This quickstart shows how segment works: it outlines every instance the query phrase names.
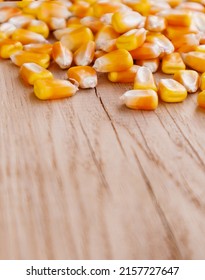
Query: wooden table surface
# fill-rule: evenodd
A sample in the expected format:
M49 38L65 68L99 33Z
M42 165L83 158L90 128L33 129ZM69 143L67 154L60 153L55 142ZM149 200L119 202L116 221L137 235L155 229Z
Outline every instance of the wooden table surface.
M132 111L121 105L119 98L124 91L131 88L131 85L109 84L105 76L101 75L97 89L80 91L72 98L57 101L41 102L34 97L32 87L25 86L18 77L19 69L8 61L0 60L0 239L0 259L205 259L205 111L196 107L196 94L192 94L181 104L169 104L161 103L155 112ZM50 66L56 77L66 78L66 72Z

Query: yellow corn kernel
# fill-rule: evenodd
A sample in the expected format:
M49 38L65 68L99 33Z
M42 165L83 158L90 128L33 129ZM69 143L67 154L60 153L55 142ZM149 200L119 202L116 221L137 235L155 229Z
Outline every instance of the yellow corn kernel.
M192 16L191 12L180 10L175 9L171 9L169 10L165 10L160 13L160 16L163 16L166 20L169 26L170 25L177 26L177 27L181 26L188 27L191 25L192 21Z
M66 20L63 18L59 18L53 17L49 19L48 25L50 30L54 30L66 28Z
M149 68L151 72L154 73L158 70L160 61L159 62L159 58L153 58L155 59L150 59L144 60L146 59L141 60L137 60L136 63L136 64L140 66L144 66L148 68L148 70Z
M82 25L87 27L90 28L93 33L96 33L102 29L104 25L98 18L90 16L87 16L83 18L80 21L80 22Z
M12 37L12 39L18 41L20 41L24 46L24 44L37 43L42 43L46 42L45 38L40 34L38 34L34 32L28 30L22 29L17 29L13 32Z
M51 55L52 51L53 45L48 43L33 43L35 44L30 44L24 45L24 50L26 51L38 53L44 54L48 54Z
M10 58L11 55L23 49L23 47L21 43L20 42L9 39L5 39L5 40L0 41L0 57L6 59Z
M103 26L101 30L97 33L95 37L96 49L99 50L104 50L104 46L107 46L109 42L113 42L113 40L118 38L119 36L119 34L114 30L112 26L106 25L107 26Z
M130 54L132 55L133 59L151 59L159 57L163 51L163 48L154 43L145 42L142 46L136 49L131 51Z
M197 101L199 107L205 108L205 90L204 90L198 94Z
M109 81L114 82L125 83L129 83L134 82L137 70L139 67L138 65L134 65L128 69L124 71L118 72L112 72L108 73L108 77Z
M128 51L123 49L119 49L119 50L114 51L106 54L95 60L94 66L93 66L96 71L101 72L114 72L123 71L130 68L133 64L133 60L132 57Z
M173 52L174 52L174 46L170 40L165 36L162 34L157 34L159 33L155 34L154 33L152 34L147 35L146 40L148 42L153 43L157 45L162 49L164 54L169 54Z
M29 3L28 4L27 6L23 7L23 11L25 14L29 14L34 16L37 17L40 5L41 5L41 1L34 1L36 0L33 1ZM21 1L22 2L17 2L19 3L23 2Z
M32 62L38 64L43 67L46 68L49 66L50 60L50 56L47 54L43 54L35 53L24 51L20 51L10 56L11 60L15 65L20 66L25 63L30 62Z
M55 42L53 45L52 52L52 56L54 60L59 66L62 69L67 69L69 68L71 64L73 59L73 55L71 51L64 46L63 46L61 42Z
M122 4L116 1L112 1L112 2L108 0L106 2L106 0L104 1L97 1L97 2L93 4L93 16L100 18L103 15L107 13L113 13L119 11L122 6Z
M80 66L85 66L90 65L93 61L95 53L95 42L93 41L89 41L81 46L74 54L74 61L76 65Z
M161 32L165 30L166 28L166 22L164 18L159 16L153 15L149 15L146 20L145 27L148 31L155 32Z
M32 19L33 21L34 17L35 16L29 15L22 14L22 15L15 16L11 18L10 18L8 22L12 24L17 28L26 28L27 26L31 21Z
M158 86L158 92L161 99L162 100L165 102L173 103L178 102L182 102L187 96L187 91L185 87L178 82L172 79L161 79Z
M0 31L0 40L8 38L8 37L5 33Z
M181 57L180 53L174 52L175 53L168 54L163 57L162 62L162 72L168 74L173 74L177 71L180 70L184 70L186 67Z
M78 87L70 82L65 80L55 79L39 79L35 81L34 86L34 92L37 98L39 98L41 100L48 100L64 98L73 96L76 93L78 89Z
M52 17L63 18L68 18L71 14L68 10L65 4L62 3L64 2L50 1L51 2L45 1L47 2L42 2L38 9L38 13L37 15L38 19L48 23L50 18Z
M48 25L44 22L40 20L37 20L33 19L35 20L31 20L27 27L27 30L29 30L36 33L40 34L45 38L47 38L49 34L49 30Z
M89 41L93 41L93 35L92 31L88 28L83 26L74 30L69 33L64 35L60 40L62 44L70 50L72 51L76 51L82 44L87 42Z
M53 77L52 73L39 65L35 63L25 63L21 66L20 71L20 75L23 80L27 83L31 85L33 85L36 80L39 79L46 79L53 78Z
M174 73L174 79L183 85L186 89L188 93L193 93L197 91L199 87L199 75L196 71L192 70L180 70Z
M68 18L66 23L66 27L82 27L81 19L75 16L70 17Z
M79 1L75 3L74 3L70 6L69 10L72 14L72 15L76 16L80 18L82 18L86 16L90 15L91 11L90 6L90 4L84 1Z
M97 76L96 72L92 67L88 66L77 66L69 68L69 69L67 73L68 74L68 78L72 81L72 80L76 81L80 88L86 89L88 88L92 88L96 87L97 83Z
M185 1L183 0L166 0L170 5L173 9L174 8L181 4L183 2L181 1Z
M149 0L123 0L123 3L130 7L135 11L139 12L140 14L145 15L145 16L149 14L150 10L151 7L150 2Z
M120 98L123 103L129 108L131 109L144 110L155 110L158 106L158 96L156 92L156 91L149 89L147 90L130 90L124 93Z
M142 89L146 90L147 89L151 89L157 91L157 88L154 79L153 75L149 68L142 66L143 67L139 67L137 70L134 82L134 89Z
M204 52L205 54L205 44L203 44L198 46L197 46L195 50L198 52Z
M134 50L138 48L145 42L146 36L147 31L143 28L139 29L133 29L125 33L119 37L118 37L116 41L116 45L118 49L125 49L129 51Z
M143 27L143 23L142 25L143 19L145 23L145 19L137 12L133 11L120 11L122 12L117 12L113 14L112 19L112 26L116 32L120 33L124 33L132 29L137 28Z
M185 64L189 67L199 72L205 72L205 53L201 52L194 51L192 52L182 54L182 58L183 58Z
M22 13L21 10L15 7L14 7L4 6L6 7L1 7L0 10L0 23L3 23L8 21L11 17L19 15Z
M4 32L3 33L4 35L8 37L11 36L16 29L16 28L13 24L6 22L4 24L3 22L0 26L0 33Z
M200 88L202 91L205 90L205 72L201 75L200 82Z
M192 25L188 27L177 27L177 28L174 26L167 26L166 31L166 35L170 40L175 39L176 39L177 42L177 39L180 39L180 37L185 35L188 34L193 33L195 34L199 32L197 28L195 27L197 26Z
M18 1L17 4L18 7L23 8L27 6L32 2L36 0L20 0L22 1Z
M194 51L199 44L200 39L200 35L198 34L187 34L180 36L180 38L176 37L175 36L172 40L173 45L174 45L176 50L179 52L187 52Z

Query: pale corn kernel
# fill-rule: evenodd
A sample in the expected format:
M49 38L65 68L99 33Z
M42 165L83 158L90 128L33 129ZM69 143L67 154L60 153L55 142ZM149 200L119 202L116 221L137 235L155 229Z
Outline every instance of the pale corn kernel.
M204 108L205 108L205 90L204 90L198 94L197 101L199 107Z
M172 79L161 79L158 86L158 93L162 101L172 103L178 102L182 102L187 96L187 91L185 87L178 82Z
M113 14L112 19L112 26L116 32L120 33L124 33L132 29L142 27L142 21L144 20L145 23L145 19L137 12L133 11L129 11L127 12L117 12Z
M163 57L162 62L162 72L166 74L174 74L176 71L181 70L185 70L186 67L184 63L180 54L181 53L173 52L175 53L168 54Z
M53 34L56 40L60 40L64 35L68 34L76 29L80 28L79 27L78 25L77 27L71 26L73 27L69 27L57 30L54 31Z
M160 63L159 58L155 58L153 59L149 59L137 60L136 63L138 65L148 67L146 68L150 69L151 72L154 73L158 70L159 66Z
M52 52L52 56L54 60L59 66L62 69L68 69L70 67L73 60L73 55L71 51L64 46L63 46L61 42L55 42L53 45Z
M139 29L133 29L125 33L119 37L118 37L116 41L116 45L118 49L125 49L129 51L134 50L138 48L145 42L146 36L147 31L143 28Z
M193 93L197 91L199 87L199 75L196 71L192 70L180 70L174 73L174 79L183 85L186 89L188 93Z
M130 68L133 64L133 60L132 57L128 51L123 49L119 49L119 50L114 51L106 54L95 60L94 66L93 66L96 71L101 72L114 72L123 71Z
M169 9L171 10L165 10L159 13L159 15L164 17L169 25L177 26L182 26L187 27L191 25L192 21L192 14L191 12L174 9Z
M0 10L0 23L3 23L9 20L11 17L16 16L22 14L22 12L19 8L6 6L5 7L1 7Z
M153 75L149 68L142 66L137 69L135 78L134 83L134 89L142 89L146 90L147 89L151 89L157 91L157 88L154 79Z
M27 27L27 30L29 30L36 33L40 34L45 38L47 38L49 35L49 30L48 25L44 22L40 20L34 20L36 19L32 20L31 20Z
M29 23L34 19L34 16L30 15L23 14L21 15L15 16L11 18L10 18L8 22L12 24L17 28L26 28Z
M150 0L151 7L150 8L150 14L155 15L164 10L168 10L172 8L171 7L167 2L163 1Z
M10 37L8 36L11 36L16 29L16 28L13 24L6 22L4 24L3 22L0 26L0 32L3 32L6 36Z
M164 54L169 54L173 52L174 52L174 46L170 40L165 36L162 34L158 34L160 33L154 34L154 33L152 34L148 34L146 38L146 41L152 43L156 44L157 45L162 49Z
M188 52L196 50L196 48L199 44L200 38L200 34L184 34L186 35L181 35L180 38L176 37L175 36L172 40L173 45L174 45L177 52Z
M204 32L205 32L205 14L200 12L194 12L192 13L193 19L193 23L197 28L199 31Z
M52 73L39 65L35 63L24 63L21 67L19 72L22 79L27 83L31 85L33 85L36 80L39 79L44 79L53 78L53 77Z
M205 72L203 73L202 74L200 80L200 88L202 91L205 90Z
M99 50L104 50L105 47L103 46L107 46L109 42L113 42L113 40L118 38L119 36L119 34L114 30L112 26L106 25L107 26L103 26L101 30L97 33L95 37L96 49Z
M194 52L190 52L182 54L181 54L185 64L189 67L199 72L205 72L205 53L201 52L193 51Z
M82 25L87 27L90 28L93 33L97 33L104 25L98 18L90 16L87 16L85 17L80 20L80 22Z
M13 32L12 37L12 39L18 41L20 41L24 46L24 44L37 43L42 43L46 42L45 38L40 34L38 34L34 32L28 30L22 29L17 29Z
M108 77L109 81L114 82L125 83L129 83L134 82L137 70L139 67L138 65L134 65L128 69L124 71L118 72L112 72L108 73Z
M82 44L87 42L89 41L93 41L93 34L91 30L87 27L85 27L83 26L72 31L67 34L66 34L60 39L61 43L71 51L76 51Z
M184 2L180 4L176 7L176 9L180 9L184 11L193 11L200 12L204 12L204 6L202 4L194 2Z
M167 27L166 26L166 22L164 18L159 16L151 15L149 15L146 20L145 27L148 31L155 32L160 32L164 31Z
M49 19L48 25L50 30L54 30L66 28L66 20L63 18L59 18L53 17Z
M89 88L93 88L97 86L97 76L96 72L92 67L88 66L76 66L69 68L69 69L67 73L68 77L71 81L76 81L80 88L86 89Z
M144 110L155 110L158 106L158 96L156 92L156 91L149 89L147 90L130 90L124 93L120 98L123 103L129 108L131 109Z
M5 39L5 40L0 41L0 57L6 59L10 58L11 55L23 49L23 45L20 42L9 39Z
M81 46L74 54L74 61L76 65L80 66L85 66L90 65L93 61L95 53L95 42L93 41L89 41Z
M34 92L37 98L41 100L48 100L64 98L73 96L77 91L78 89L78 87L70 82L66 80L54 79L39 79L35 81L34 86Z
M100 17L100 21L104 24L102 25L110 25L111 27L112 23L112 17L114 13L107 13L103 15Z
M45 1L47 2L42 2L38 9L38 13L37 15L38 19L48 23L50 18L53 17L65 18L65 19L71 16L71 12L69 12L65 4L62 3L64 2L50 1L51 2Z
M42 54L30 52L24 51L20 51L10 56L11 60L15 65L20 66L25 63L30 62L32 62L38 64L43 67L46 68L49 66L50 60L50 56L47 54Z
M163 48L154 43L145 42L143 45L136 49L131 51L130 54L132 55L133 59L139 59L137 60L151 59L159 57L164 50Z
M36 53L47 54L51 55L52 51L53 45L48 43L32 43L34 44L30 44L24 45L24 49L25 51L34 52Z

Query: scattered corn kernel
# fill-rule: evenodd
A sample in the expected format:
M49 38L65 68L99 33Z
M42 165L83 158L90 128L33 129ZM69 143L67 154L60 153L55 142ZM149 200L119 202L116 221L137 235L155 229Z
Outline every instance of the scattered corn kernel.
M24 15L20 15L10 18L8 22L12 24L17 28L24 28L35 18L31 15L26 15L22 14Z
M134 65L128 69L124 71L118 72L112 72L108 73L108 79L112 82L129 83L134 82L137 70L139 67L138 65Z
M30 21L27 27L27 29L38 34L40 34L45 38L47 38L49 35L49 30L48 25L44 22L40 20L35 20L35 19Z
M88 66L76 66L70 68L67 73L68 74L68 78L72 81L72 80L76 81L79 85L79 87L84 89L97 87L96 86L97 84L97 76L96 72L92 67Z
M150 69L151 72L154 73L158 70L160 61L159 62L159 58L153 58L155 59L151 59L137 60L136 63L137 65L144 66Z
M137 49L139 47L145 42L146 36L147 31L143 28L139 29L133 29L125 33L119 37L118 37L116 41L116 45L118 49L125 49L129 51Z
M23 47L21 43L17 41L10 39L6 39L1 41L0 42L0 57L6 59L10 58L11 55L23 49Z
M187 96L187 91L185 87L178 82L172 79L161 79L158 86L158 93L162 101L172 103L178 102L182 102Z
M40 34L38 34L34 32L24 29L17 29L13 32L12 37L12 39L18 41L19 41L23 44L38 43L42 43L46 42L45 38Z
M176 71L174 75L174 79L183 85L186 89L188 93L193 93L197 91L199 87L199 75L196 71L192 70L178 70L180 71Z
M177 71L180 70L184 70L186 67L182 59L180 54L176 52L170 54L168 54L163 57L162 62L162 72L168 74L173 74Z
M148 35L147 36L146 41L149 42L153 43L157 45L162 49L164 54L169 54L173 52L174 52L174 45L172 43L165 35L157 33L153 33Z
M52 56L54 60L59 66L62 69L68 69L70 67L73 60L73 55L71 51L64 46L63 46L61 42L55 42L53 45L52 52Z
M24 49L25 51L34 52L36 53L47 54L51 55L52 51L53 45L48 43L32 43L34 44L30 44L24 45Z
M164 18L159 16L153 15L149 15L146 20L145 27L148 31L155 32L161 32L165 30L166 28L166 22Z
M85 66L90 65L93 61L95 53L95 43L94 41L90 41L88 42L83 44L74 54L74 61L76 65L81 66Z
M11 60L15 65L20 66L25 63L30 62L32 62L38 64L43 67L46 68L49 66L50 60L50 56L47 54L42 54L25 51L20 51L10 56Z
M157 88L154 79L153 75L149 68L142 66L137 69L135 78L134 83L134 89L151 89L157 91Z
M21 14L22 12L19 8L6 6L5 7L1 7L0 10L0 23L3 23L9 20L10 18Z
M182 54L182 58L183 58L185 64L194 70L195 70L199 72L205 72L205 53L201 52L194 51L192 52Z
M163 49L163 48L154 43L145 42L143 45L136 49L131 51L130 54L132 55L133 59L151 59L159 57L164 50Z

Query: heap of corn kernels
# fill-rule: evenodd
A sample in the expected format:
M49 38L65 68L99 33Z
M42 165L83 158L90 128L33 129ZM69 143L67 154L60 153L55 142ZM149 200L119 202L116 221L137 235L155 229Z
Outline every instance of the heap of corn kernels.
M34 86L34 93L41 100L55 99L73 96L79 88L93 88L97 86L97 72L107 73L110 82L134 83L133 89L125 92L121 98L126 106L133 109L152 110L157 109L159 97L163 102L180 102L186 99L188 93L195 93L200 89L198 96L198 105L205 108L205 0L195 0L189 1L175 0L75 0L41 1L24 0L17 2L17 7L0 7L0 58L9 59L16 65L20 67L20 77L27 83ZM54 78L52 73L47 69L52 61L62 69L67 69L68 80L62 80ZM174 76L161 79L157 85L153 75L159 68L165 74L171 74ZM51 44L47 39L52 33L56 41Z

